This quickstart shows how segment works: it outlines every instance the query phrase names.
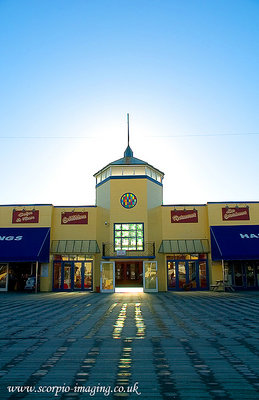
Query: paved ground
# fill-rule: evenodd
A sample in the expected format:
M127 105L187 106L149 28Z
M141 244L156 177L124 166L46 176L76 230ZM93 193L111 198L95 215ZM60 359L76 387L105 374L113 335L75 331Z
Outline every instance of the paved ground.
M96 294L80 293L16 294L0 293L1 310L0 359L0 399L91 399L121 399L125 398L142 400L179 399L244 399L259 399L258 325L259 293L234 293L187 292L183 293L137 294Z

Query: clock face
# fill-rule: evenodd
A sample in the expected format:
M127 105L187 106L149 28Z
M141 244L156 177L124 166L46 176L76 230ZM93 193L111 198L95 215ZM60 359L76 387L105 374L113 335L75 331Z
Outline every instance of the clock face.
M122 195L120 200L121 204L124 208L129 209L133 208L137 203L137 197L132 193L126 193Z

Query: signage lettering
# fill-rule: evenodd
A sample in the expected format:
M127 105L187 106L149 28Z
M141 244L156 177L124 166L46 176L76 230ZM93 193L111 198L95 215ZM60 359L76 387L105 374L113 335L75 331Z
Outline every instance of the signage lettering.
M0 241L11 241L16 240L14 241L19 241L23 239L23 236L15 236L17 237L11 236L0 236Z
M61 224L88 224L88 212L63 212L61 216Z
M222 208L222 219L223 221L234 220L250 220L249 212L249 208L248 207L238 208L240 207L229 208L225 207L227 208Z
M198 214L197 210L172 210L171 213L171 223L197 223L198 221Z
M19 211L13 210L12 223L38 223L39 221L39 210L21 211Z
M249 234L245 233L247 234L241 234L240 232L240 237L243 239L259 239L259 234Z

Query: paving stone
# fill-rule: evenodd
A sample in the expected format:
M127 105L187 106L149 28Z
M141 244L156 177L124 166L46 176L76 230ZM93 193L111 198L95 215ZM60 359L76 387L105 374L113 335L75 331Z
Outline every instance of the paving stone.
M140 395L134 392L127 396L117 396L113 393L106 397L101 393L96 393L93 399L116 398L167 400L223 399L230 400L259 398L258 332L259 308L259 292L225 293L195 292L176 293L166 293L129 295L125 294L106 295L82 293L50 293L28 294L0 293L0 313L1 321L0 348L0 400L23 398L22 394L9 394L6 387L16 385L41 387L66 386L103 386L113 388L117 385L133 386L137 381ZM65 400L86 398L85 394L71 392L66 396L62 393L55 397L48 393L38 393L26 394L25 399L46 400L55 398ZM136 302L140 311L138 322L135 318Z

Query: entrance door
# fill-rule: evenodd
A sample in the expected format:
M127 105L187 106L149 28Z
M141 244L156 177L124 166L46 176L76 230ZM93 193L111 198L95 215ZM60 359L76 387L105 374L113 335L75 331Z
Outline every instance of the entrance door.
M72 276L72 262L64 262L64 267L63 265L64 271L64 280L63 282L65 291L66 290L70 290L71 288Z
M245 266L246 279L247 283L247 288L255 288L256 284L256 280L255 267L252 263L250 264L247 263Z
M184 261L179 261L178 264L178 281L179 289L183 289L185 286L187 281L186 270L187 269L186 262Z
M236 263L234 266L234 286L239 287L244 287L243 271L242 264L240 263Z
M168 290L191 290L196 289L200 290L204 289L208 289L208 266L206 260L173 260L168 262Z
M143 282L144 284L144 292L157 292L158 290L157 271L157 261L145 261L143 262L144 276Z
M83 263L79 262L75 262L74 265L74 289L77 290L82 290L83 278Z
M8 283L8 264L0 264L0 291L7 291Z
M110 293L114 292L115 290L115 262L101 262L101 271L100 288L101 292Z
M143 265L142 261L125 261L121 262L121 261L115 263L115 284L116 288L121 287L143 287Z
M84 265L84 279L83 288L86 289L91 289L92 287L92 265L93 265L92 261L88 261L83 263Z
M77 291L82 290L90 290L92 287L92 261L91 260L87 261L54 261L53 272L53 290L69 291L73 290Z

